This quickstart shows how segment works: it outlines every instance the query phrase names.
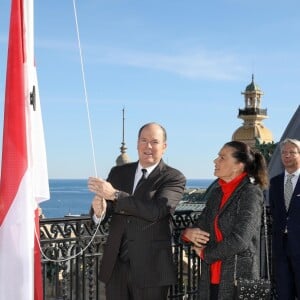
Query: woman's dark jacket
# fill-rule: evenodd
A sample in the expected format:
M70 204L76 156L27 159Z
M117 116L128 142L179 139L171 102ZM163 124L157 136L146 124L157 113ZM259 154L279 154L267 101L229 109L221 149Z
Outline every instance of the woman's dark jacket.
M201 273L199 293L199 299L204 300L209 300L210 270L210 264L218 260L222 260L221 281L219 285L219 300L230 300L234 299L234 276L235 256L237 253L237 277L252 279L259 278L260 272L260 236L262 213L263 203L264 199L262 190L259 186L251 183L247 176L237 187L219 213L219 227L223 236L223 240L217 243L214 228L214 220L217 214L223 194L220 186L216 180L207 191L205 195L207 203L205 208L196 223L196 226L210 233L210 240L204 251L204 260L201 261Z

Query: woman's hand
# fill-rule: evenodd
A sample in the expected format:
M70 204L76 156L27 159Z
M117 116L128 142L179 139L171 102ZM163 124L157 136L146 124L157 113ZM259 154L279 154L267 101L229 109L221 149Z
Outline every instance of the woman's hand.
M208 243L210 235L208 232L204 231L199 228L186 228L184 232L184 236L197 247L200 248L202 248Z
M202 253L205 248L205 246L198 247L194 246L193 245L191 249L194 250L197 255L201 258L202 258Z

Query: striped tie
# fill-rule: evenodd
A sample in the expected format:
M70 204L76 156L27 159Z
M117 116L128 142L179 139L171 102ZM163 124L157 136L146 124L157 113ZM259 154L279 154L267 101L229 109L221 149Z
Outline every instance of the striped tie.
M292 181L291 181L294 175L295 174L288 174L287 177L286 182L284 188L284 198L285 202L286 210L288 210L290 203L291 198L293 193L293 188Z
M141 172L142 170L142 175L137 184L135 189L137 189L139 185L140 186L146 179L147 169L142 169Z

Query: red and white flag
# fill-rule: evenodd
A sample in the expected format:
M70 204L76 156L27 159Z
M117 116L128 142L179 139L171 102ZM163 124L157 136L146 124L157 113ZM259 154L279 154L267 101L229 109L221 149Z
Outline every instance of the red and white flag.
M46 156L44 137L34 57L33 10L33 0L12 0L8 50L5 99L4 116L0 194L0 299L7 300L39 300L43 298L40 254L36 237L39 233L38 212L38 203L49 198L49 189Z

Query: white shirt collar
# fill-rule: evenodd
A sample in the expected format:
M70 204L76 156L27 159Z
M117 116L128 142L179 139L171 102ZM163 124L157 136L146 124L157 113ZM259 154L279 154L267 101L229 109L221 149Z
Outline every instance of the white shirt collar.
M298 177L300 174L300 169L296 170L296 171L292 173L288 173L285 169L285 178L288 174L289 175L293 174L295 176L293 177Z
M135 189L137 184L140 179L142 175L142 169L146 169L147 171L146 175L145 175L147 179L150 174L155 168L158 164L158 163L152 166L145 168L142 167L140 163L138 163L138 166L136 170L134 181L133 191L133 193Z
M142 173L143 172L140 170L145 169L147 170L146 177L147 179L150 174L156 167L159 163L156 164L146 168L142 167L140 163L138 163L138 167L136 171L136 175L140 174L139 175L138 177L141 177Z

